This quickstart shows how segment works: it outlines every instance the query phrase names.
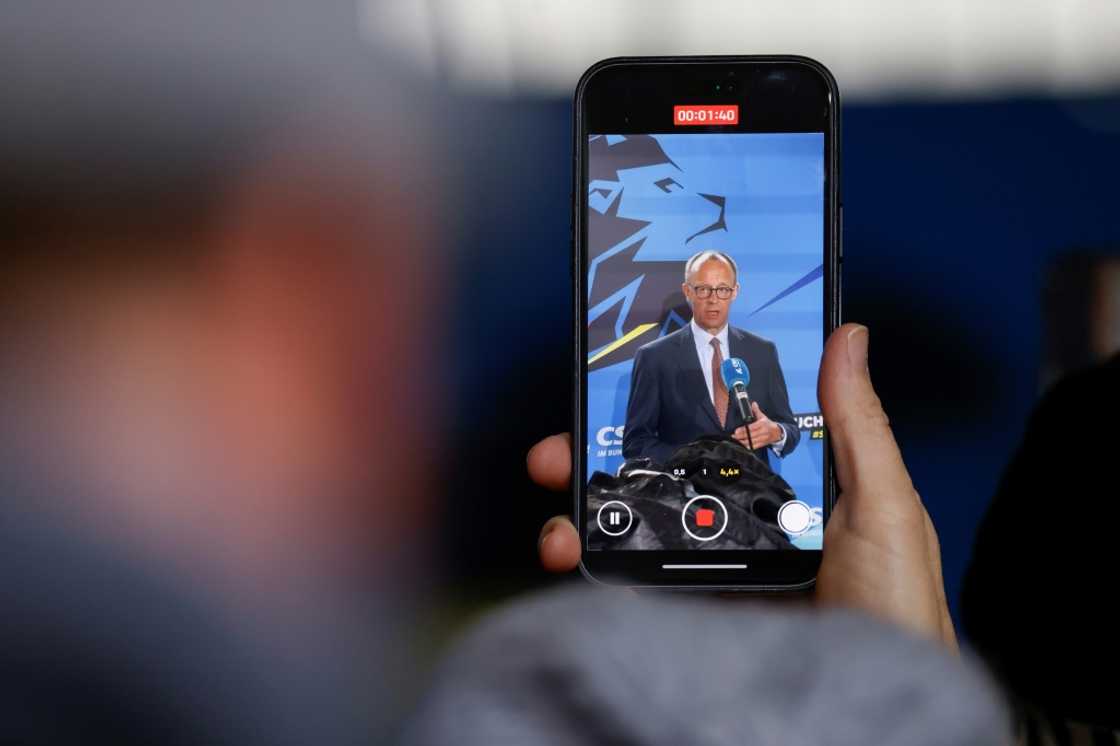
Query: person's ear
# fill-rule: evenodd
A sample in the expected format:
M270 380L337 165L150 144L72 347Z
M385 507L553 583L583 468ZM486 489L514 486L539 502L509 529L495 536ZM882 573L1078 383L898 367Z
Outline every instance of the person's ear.
M682 292L687 300L691 300L691 289L687 282L681 284Z

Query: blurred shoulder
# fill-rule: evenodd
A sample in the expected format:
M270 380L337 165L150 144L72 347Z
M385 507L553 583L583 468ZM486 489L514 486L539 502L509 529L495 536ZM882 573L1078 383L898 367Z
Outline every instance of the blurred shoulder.
M1040 419L1046 419L1048 415L1057 414L1064 419L1070 411L1100 411L1102 407L1109 407L1114 410L1120 406L1120 397L1115 397L1114 392L1120 388L1120 352L1100 364L1070 373L1055 383L1043 394L1037 409Z
M666 744L680 740L656 735L691 733L697 712L722 735L705 743L782 742L788 722L797 722L809 733L838 728L853 735L853 744L1003 743L1004 718L998 699L976 667L933 644L859 615L844 611L810 612L690 598L647 597L594 588L553 591L517 601L483 621L466 637L447 661L413 725L409 746L454 742L462 744L541 743L547 733L550 743L597 743ZM597 722L592 729L586 721L588 695L593 692ZM914 704L900 713L898 701ZM742 701L760 704L744 709Z

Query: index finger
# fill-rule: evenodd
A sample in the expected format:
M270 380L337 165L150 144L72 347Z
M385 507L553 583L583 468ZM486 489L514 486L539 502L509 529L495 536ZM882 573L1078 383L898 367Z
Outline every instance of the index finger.
M531 448L527 456L527 466L530 477L539 485L558 491L563 491L569 488L571 476L571 438L569 432L546 437Z

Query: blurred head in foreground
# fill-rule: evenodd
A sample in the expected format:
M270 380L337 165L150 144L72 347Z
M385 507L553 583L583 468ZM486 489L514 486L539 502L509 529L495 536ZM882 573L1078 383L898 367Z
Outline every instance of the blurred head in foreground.
M432 154L415 115L423 99L377 66L311 65L197 40L167 39L133 45L79 35L77 46L6 45L3 108L7 119L0 213L5 268L0 283L0 470L11 542L2 592L13 621L3 649L27 648L20 631L81 628L98 656L121 656L104 674L112 684L155 683L175 665L150 665L156 659L233 661L202 641L210 616L159 612L181 595L263 649L248 656L291 655L295 663L257 671L274 690L323 683L322 670L363 656L345 643L350 632L371 635L363 614L386 597L371 592L406 584L427 505L426 419L436 404L425 381L426 361L439 346L434 330L443 281L432 249L435 195L428 176ZM58 629L42 622L51 616L66 620ZM185 705L172 691L159 701Z
M266 574L309 560L339 560L353 550L381 552L401 543L424 491L416 427L433 405L423 379L443 279L432 257L424 143L403 108L404 95L383 81L341 94L278 80L232 80L173 66L137 75L151 60L94 59L95 68L65 69L87 96L51 114L41 91L10 92L8 105L22 118L60 116L48 138L29 120L24 141L7 154L4 191L3 368L5 460L33 482L79 484L88 495L64 509L88 528L169 556L203 554L202 561L248 566ZM416 489L386 505L386 486ZM379 520L390 505L396 519Z

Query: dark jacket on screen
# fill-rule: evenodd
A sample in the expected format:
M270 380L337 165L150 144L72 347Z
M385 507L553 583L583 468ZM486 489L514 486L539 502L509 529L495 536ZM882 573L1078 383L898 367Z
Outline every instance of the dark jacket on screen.
M649 458L660 464L666 463L678 447L706 435L729 434L745 423L731 397L725 426L721 427L705 381L696 350L691 324L639 348L634 358L623 440L623 454L627 459ZM728 327L729 356L741 358L751 370L747 393L766 415L785 430L787 439L782 453L783 457L792 452L799 442L800 433L790 407L787 389L774 343L744 330ZM767 446L754 451L766 464L773 451Z

